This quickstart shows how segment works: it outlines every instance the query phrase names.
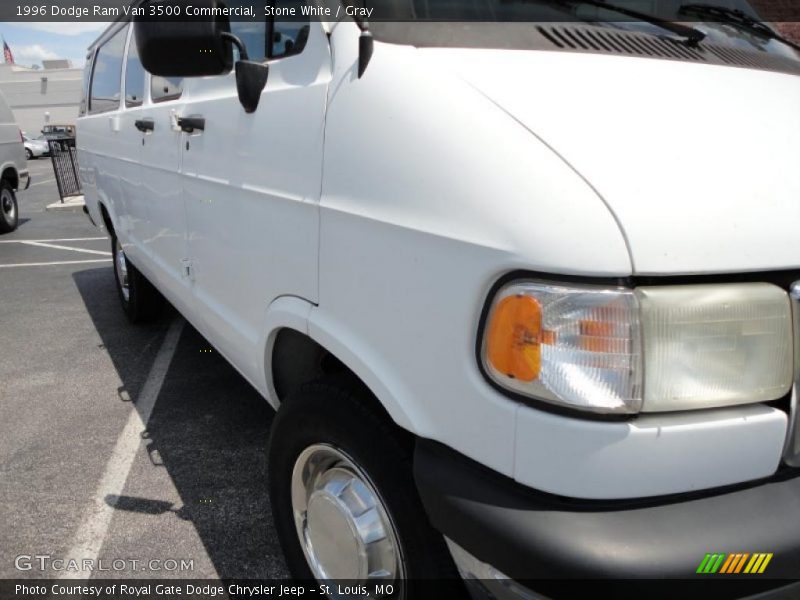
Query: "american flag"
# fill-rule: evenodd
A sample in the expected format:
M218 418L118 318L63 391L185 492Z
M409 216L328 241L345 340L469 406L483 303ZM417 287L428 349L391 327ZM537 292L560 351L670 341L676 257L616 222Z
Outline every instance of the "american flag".
M4 59L6 64L14 64L14 60L12 52L10 48L3 37L3 49Z

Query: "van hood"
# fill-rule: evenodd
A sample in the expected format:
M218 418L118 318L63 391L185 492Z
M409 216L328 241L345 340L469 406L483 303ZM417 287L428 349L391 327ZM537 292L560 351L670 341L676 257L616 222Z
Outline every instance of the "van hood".
M696 274L788 269L800 267L800 77L765 71L664 60L561 52L443 49L424 49L425 59L453 71L553 149L593 187L615 217L627 241L635 274Z

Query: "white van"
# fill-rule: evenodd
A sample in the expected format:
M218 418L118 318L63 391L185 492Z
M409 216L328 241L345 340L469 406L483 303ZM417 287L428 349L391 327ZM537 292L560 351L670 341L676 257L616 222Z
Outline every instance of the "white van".
M19 189L26 189L30 184L30 179L22 133L17 124L10 108L4 95L0 92L0 234L14 231L19 225L19 211L16 193Z
M117 285L124 310L133 322L153 314L162 293L277 410L268 456L272 511L289 566L297 577L391 584L401 596L420 580L460 574L481 580L510 577L501 588L511 594L527 594L514 578L699 578L736 567L742 556L762 556L740 569L788 579L800 576L800 441L795 391L800 287L800 54L768 28L723 10L660 21L647 15L622 22L616 9L597 9L592 2L520 2L456 0L446 3L446 18L473 22L425 22L424 2L384 1L397 22L266 17L261 21L117 21L92 47L87 61L86 98L77 126L80 165L90 217L111 235ZM491 22L511 9L526 22ZM197 0L180 6L222 8L216 0ZM305 6L305 1L275 2L283 8Z

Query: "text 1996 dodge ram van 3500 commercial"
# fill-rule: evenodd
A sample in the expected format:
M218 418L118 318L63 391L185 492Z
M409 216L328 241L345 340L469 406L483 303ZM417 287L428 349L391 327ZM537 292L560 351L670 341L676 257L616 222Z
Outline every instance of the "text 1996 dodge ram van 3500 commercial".
M401 596L419 579L462 575L487 581L506 576L505 593L528 595L516 578L693 578L706 553L759 553L771 557L747 568L769 577L796 578L800 571L800 439L795 395L800 301L800 57L795 46L764 25L728 10L659 1L661 18L586 1L452 1L438 15L435 3L375 1L393 21L303 18L304 0L278 1L273 8L296 8L251 22L229 19L220 0L195 0L212 17L117 21L90 48L77 141L89 215L111 236L118 290L125 312L135 322L152 314L162 293L277 410L268 453L272 511L289 566L297 577L395 584ZM754 15L744 0L728 4ZM144 14L159 1L141 3Z

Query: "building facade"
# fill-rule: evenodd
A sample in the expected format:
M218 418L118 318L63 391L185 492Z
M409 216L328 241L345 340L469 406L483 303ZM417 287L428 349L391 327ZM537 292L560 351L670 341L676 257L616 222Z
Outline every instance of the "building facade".
M37 137L45 124L65 123L74 124L77 118L81 95L83 69L73 68L68 61L57 61L43 61L44 68L35 69L9 64L0 64L0 91L6 98L14 114L19 127L31 137Z

